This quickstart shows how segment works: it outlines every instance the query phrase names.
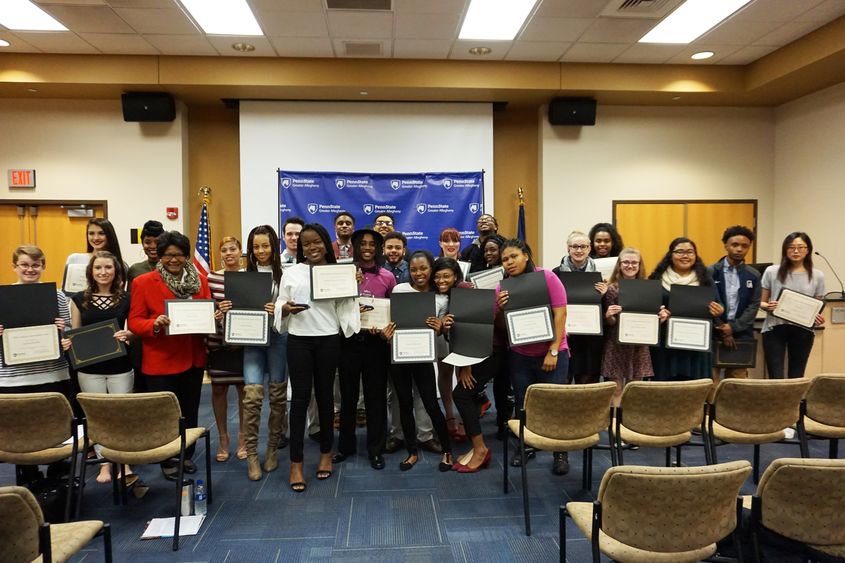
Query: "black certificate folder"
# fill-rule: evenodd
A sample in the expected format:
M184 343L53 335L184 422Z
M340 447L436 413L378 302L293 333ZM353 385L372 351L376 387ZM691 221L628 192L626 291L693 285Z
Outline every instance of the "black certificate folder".
M715 300L715 291L713 287L699 286L672 285L670 295L668 308L673 316L678 317L705 318L710 318L709 307L710 302Z
M623 311L629 312L648 313L657 313L662 305L662 288L661 283L657 280L651 280L639 279L631 280L623 279L619 281L619 303Z
M71 340L71 347L68 352L68 356L74 369L79 369L108 360L126 355L126 348L124 344L113 337L119 329L116 319L108 320L65 332L65 337Z
M724 343L719 342L716 347L714 357L714 367L721 368L756 368L757 340L735 340L736 345L736 349L729 348Z
M264 310L265 304L271 301L272 275L268 272L253 272L224 272L224 291L225 299L232 301L232 308Z
M449 312L454 315L455 322L450 331L450 351L460 355L478 358L486 357L492 354L494 296L494 291L487 289L475 289L453 288L451 292Z
M13 328L53 324L58 316L57 293L55 282L45 283L5 285L0 286L0 324L7 328Z
M503 279L500 285L500 290L509 292L508 301L505 305L505 310L513 310L546 305L550 303L548 290L545 275L542 271L537 271Z
M435 297L434 292L399 293L391 294L390 305L391 319L396 325L396 329L404 329L427 328L426 319L436 315Z

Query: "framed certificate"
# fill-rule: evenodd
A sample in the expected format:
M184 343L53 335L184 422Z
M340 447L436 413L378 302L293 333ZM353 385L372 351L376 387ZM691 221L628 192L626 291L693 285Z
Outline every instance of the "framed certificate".
M381 329L385 328L390 322L390 298L373 298L361 297L360 304L363 309L360 314L362 329L371 329L369 328Z
M740 368L738 367L752 368L756 367L757 340L735 340L736 345L735 349L729 348L719 341L715 348L714 359L713 366L719 368Z
M777 300L778 304L772 312L774 316L792 323L808 328L812 328L815 323L815 316L820 313L824 305L823 301L807 295L785 288L783 288Z
M393 364L406 363L425 363L436 361L435 343L435 334L433 330L429 329L406 329L395 331L391 343L391 360Z
M343 298L358 296L358 286L356 278L356 266L352 264L329 264L311 267L311 299L316 300Z
M107 321L98 322L65 332L65 337L71 340L71 346L68 352L68 357L75 370L115 358L127 355L125 344L115 339L114 335L120 329L115 318Z
M225 344L234 345L269 346L270 329L269 314L264 310L231 309L225 315L223 340Z
M659 341L659 318L657 314L637 313L630 313L622 311L618 316L618 341L623 344L658 346Z
M711 338L712 322L708 319L670 317L668 321L666 345L667 348L688 350L706 352L711 350Z
M12 328L5 328L2 336L3 354L4 363L9 366L56 359L60 358L61 352L58 330L55 324Z
M72 294L85 291L88 285L87 283L86 272L87 264L67 264L65 268L62 287L63 292Z
M546 342L554 340L554 329L552 321L552 315L550 306L546 305L537 307L505 312L505 316L509 342L510 346L515 346L535 343Z
M469 281L478 289L494 289L504 277L504 269L501 267L497 267L486 270L484 270L470 274Z
M568 304L566 308L566 334L593 335L603 335L603 326L601 305L595 304Z
M166 328L166 335L199 334L212 334L216 332L216 325L214 317L215 303L213 299L167 299L165 303L165 315L169 317L170 323Z

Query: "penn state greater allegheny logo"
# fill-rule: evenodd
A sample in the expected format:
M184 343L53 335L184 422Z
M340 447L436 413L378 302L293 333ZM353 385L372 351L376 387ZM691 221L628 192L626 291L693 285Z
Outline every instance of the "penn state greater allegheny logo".
M281 181L282 187L286 189L290 188L292 181L290 178L283 178Z
M446 190L450 190L453 185L453 183L451 179L450 178L446 178L443 182L443 185Z
M394 190L398 190L400 186L400 181L398 180L391 180L390 183L390 187Z
M427 209L427 205L424 203L421 203L417 204L416 209L418 213L423 214L425 213Z
M316 213L318 209L318 205L315 203L310 203L307 205L307 209L310 214L316 214Z
M363 207L363 211L366 215L370 215L373 213L374 209L374 205L370 204L365 204Z
M342 190L346 185L346 180L341 178L339 178L335 180L335 184L337 188L337 189Z
M473 214L477 214L480 208L480 207L479 203L475 202L469 204L469 211Z

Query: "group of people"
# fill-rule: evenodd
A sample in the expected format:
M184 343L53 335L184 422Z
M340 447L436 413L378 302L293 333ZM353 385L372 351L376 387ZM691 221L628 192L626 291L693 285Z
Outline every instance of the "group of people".
M638 249L624 246L620 234L608 222L568 235L566 253L554 270L538 267L525 241L500 237L495 217L485 213L477 218L478 237L462 250L459 231L448 227L441 232L439 257L426 250L412 251L391 214L378 215L370 227L357 228L354 215L342 211L334 217L334 237L321 225L293 217L282 224L281 239L270 224L251 229L244 248L238 238L226 235L218 244L223 268L204 277L193 265L189 238L149 220L140 234L146 259L130 266L124 263L112 224L105 219L92 219L87 226L87 252L68 256L67 264L86 264L87 288L69 297L57 291L58 332L114 318L120 328L114 338L130 344L130 355L87 367L72 378L65 359L10 366L0 362L0 392L59 391L72 399L76 388L90 392L173 391L189 427L196 426L204 372L212 379L212 404L219 437L216 460L223 463L231 457L227 407L229 386L236 386L240 422L235 456L246 461L248 479L256 480L279 467L278 450L289 446L291 490L301 492L308 488L303 456L305 433L320 444L315 478L330 479L334 465L357 454L356 426L366 425L366 452L373 470L385 468L385 454L407 450L398 468L407 472L418 462L420 447L440 455L439 470L473 473L488 466L491 458L478 421L491 405L484 388L492 381L499 433L522 404L527 387L533 383L590 384L603 378L617 382L617 400L627 382L645 379L665 380L715 377L711 353L655 346L620 344L617 334L620 280L658 279L664 300L657 313L662 323L672 315L668 300L675 286L712 287L709 309L715 337L728 347L753 338L757 310L767 311L761 336L769 378L802 377L813 343L813 331L772 316L782 287L819 298L825 294L823 273L812 266L813 242L805 232L793 232L784 239L780 260L761 274L744 263L755 237L748 227L732 226L723 232L724 258L705 266L693 241L682 236L671 241L665 255L649 274ZM507 279L541 271L545 279L554 328L552 341L510 346L503 315L511 296L499 285L495 293L492 353L475 365L456 368L442 361L449 353L449 333L456 320L449 307L452 288L473 288L463 273L468 264L469 273L500 267ZM311 267L341 261L354 262L360 297L385 298L400 292L433 292L436 309L425 323L436 335L438 362L390 364L390 343L396 326L361 329L361 298L311 300ZM232 303L225 294L224 273L243 270L268 273L268 300L264 307L273 322L268 346L231 347L223 342L221 328ZM566 335L567 294L558 272L596 272L596 258L617 258L611 275L594 286L601 299L605 328L603 336ZM167 335L166 299L215 299L217 335ZM35 246L20 246L11 256L19 284L39 283L47 263L43 253ZM259 426L265 397L269 408L267 437L262 465L259 450ZM562 452L554 454L553 472L567 473L568 457ZM166 478L176 480L179 460L167 460L161 467ZM183 468L188 474L196 471L190 448ZM104 464L97 481L111 481L109 464ZM469 441L470 449L458 456L452 445ZM727 377L747 377L747 370L726 370ZM335 425L340 433L334 450ZM359 414L362 399L366 421Z

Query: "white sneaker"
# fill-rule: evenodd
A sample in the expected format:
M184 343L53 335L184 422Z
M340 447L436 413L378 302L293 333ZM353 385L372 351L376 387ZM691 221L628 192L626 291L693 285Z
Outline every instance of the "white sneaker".
M787 428L785 428L784 431L785 439L790 440L794 438L796 432L794 431L796 430L791 427Z

